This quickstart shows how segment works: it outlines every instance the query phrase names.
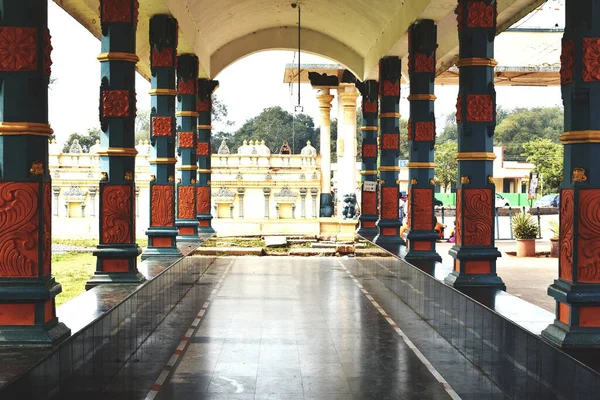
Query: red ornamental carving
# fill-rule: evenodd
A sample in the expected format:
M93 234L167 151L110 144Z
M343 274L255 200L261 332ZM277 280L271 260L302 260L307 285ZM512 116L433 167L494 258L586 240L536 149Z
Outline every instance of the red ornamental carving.
M382 135L383 139L382 141L383 147L383 149L388 150L399 150L399 136L396 134L384 134Z
M363 144L363 155L362 153L363 158L376 157L377 157L377 148L375 144Z
M493 4L488 5L481 1L469 1L467 4L468 13L467 20L467 27L486 28L492 28L494 25L494 8Z
M131 22L132 10L131 8L132 4L132 0L102 0L102 22L106 23L121 22ZM136 9L137 12L137 6Z
M376 200L376 192L367 192L363 191L362 194L362 213L365 215L370 214L372 215L377 213Z
M462 98L460 97L457 98L456 109L456 122L458 123L462 123Z
M562 51L560 59L561 61L560 78L561 76L561 85L564 85L573 82L574 64L574 45L572 40L570 40L562 43Z
M399 187L382 187L382 219L393 219L397 220L399 217L398 189L398 188Z
M415 137L415 141L433 141L435 136L435 129L434 122L416 122Z
M588 283L596 283L600 282L600 199L600 189L583 189L579 191L578 209L578 231L576 236L577 244L577 281Z
M464 198L463 202L464 224L462 235L463 245L480 246L492 245L493 229L493 208L492 189L465 189L463 193Z
M51 44L51 37L50 33L48 29L44 32L44 70L47 75L51 75L51 64L52 66L51 53L53 48Z
M196 93L196 80L194 79L182 80L184 79L180 78L178 80L178 94L185 95L192 95Z
M132 210L133 212L131 193L132 188L128 185L105 185L101 188L102 194L102 230L101 243L131 243L131 228Z
M44 246L43 253L43 276L50 275L51 271L51 250L52 242L51 244L52 237L51 239L52 210L52 202L51 183L44 183L44 194L43 201L44 207L43 224L44 222L43 231Z
M178 186L178 218L183 219L195 219L194 200L194 186Z
M399 82L384 81L384 86L383 95L386 96L399 96L400 94L400 87Z
M179 135L179 147L182 148L192 148L194 147L194 143L195 133L193 132L180 132Z
M197 214L210 214L210 186L205 186L196 188L197 192L196 200Z
M466 117L467 121L472 122L493 122L493 114L494 108L493 103L493 99L492 95L467 95L467 113Z
M166 47L161 50L152 49L152 67L173 67L173 48Z
M582 79L587 82L600 80L600 38L584 38L582 51L583 53L583 62Z
M462 29L463 25L463 19L464 21L463 14L463 8L462 4L458 3L460 4L456 7L455 12L457 20L457 26L459 31Z
M1 182L0 188L0 277L38 277L38 239L39 235L38 194L38 183L30 182Z
M196 154L198 155L205 156L209 155L209 143L205 142L199 142L198 141Z
M367 100L363 100L363 112L366 113L377 113L378 106L377 101L372 101L374 102Z
M573 226L574 204L574 194L572 189L562 190L560 200L560 228L559 243L560 247L559 270L559 277L565 280L572 281L573 249Z
M127 90L103 90L103 113L104 117L130 117L130 92Z
M173 213L173 208L174 204L173 199L174 193L174 189L172 185L153 185L152 188L151 215L151 226L160 227L173 226L174 222Z
M417 53L415 56L415 72L420 73L434 73L434 56L430 57L423 53Z
M33 71L37 70L38 66L37 28L21 27L0 27L0 71Z
M433 230L433 191L430 189L410 189L412 202L411 209L412 213L411 222L411 229L418 230Z
M413 125L411 120L408 121L407 130L408 135L408 140L411 141L413 140L413 130L412 125Z
M172 122L172 117L152 117L152 136L171 136L173 127Z
M456 206L455 229L455 237L456 235L455 241L456 245L462 245L462 201L461 203L462 198L461 196L462 190L459 188L457 188L456 193Z
M204 111L209 112L207 111L211 111L211 101L210 99L200 100L198 98L197 103L197 111L199 112Z

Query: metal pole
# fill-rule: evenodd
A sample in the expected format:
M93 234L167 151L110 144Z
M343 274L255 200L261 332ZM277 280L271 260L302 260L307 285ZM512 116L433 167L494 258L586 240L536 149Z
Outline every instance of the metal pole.
M537 207L537 211L538 227L538 239L540 239L542 238L541 233L541 222L540 209L541 208Z
M499 228L499 215L498 208L495 208L496 227L496 240L498 240L500 239Z

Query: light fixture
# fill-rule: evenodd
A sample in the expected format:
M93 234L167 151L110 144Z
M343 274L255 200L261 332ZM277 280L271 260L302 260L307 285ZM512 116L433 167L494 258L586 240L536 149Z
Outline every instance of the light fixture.
M298 9L298 75L298 102L294 109L296 113L303 113L303 108L300 103L301 99L301 65L300 61L301 41L300 43L301 35L301 11L299 3L292 3L291 6Z

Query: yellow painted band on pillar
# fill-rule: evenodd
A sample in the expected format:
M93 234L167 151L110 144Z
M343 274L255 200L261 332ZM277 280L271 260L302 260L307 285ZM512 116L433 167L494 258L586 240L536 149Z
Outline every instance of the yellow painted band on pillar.
M39 136L50 137L54 131L51 129L49 124L29 122L0 122L0 136L19 135L26 135Z
M197 129L207 130L211 130L212 129L212 125L197 125Z
M379 172L376 170L361 170L360 173L362 175L375 175Z
M168 95L175 96L177 95L177 91L174 89L152 89L148 92L150 96L151 95Z
M198 116L198 112L194 111L178 111L175 113L176 117L196 117Z
M580 131L575 131L565 132L559 137L560 141L564 144L592 143L600 143L600 130L582 130Z
M377 131L378 129L378 127L376 126L363 126L359 129L366 131Z
M106 52L101 54L96 57L100 62L115 61L120 61L131 62L135 63L139 62L139 58L136 54L132 53L118 52Z
M176 158L157 158L153 160L149 160L149 164L176 164L177 160Z
M379 114L379 118L401 118L401 114L400 113L390 112L386 112L388 113L383 113Z
M499 63L495 59L491 58L465 58L457 60L456 64L457 67L479 66L490 67L494 67Z
M433 101L437 99L436 95L430 94L412 94L408 96L408 100L411 101Z
M456 154L456 159L460 161L492 161L496 159L496 155L491 152L462 152Z
M436 164L432 162L409 162L406 166L410 169L424 169L435 168L436 166Z
M380 166L379 169L379 171L384 172L393 172L400 171L400 167L396 166Z
M183 166L178 167L175 169L179 170L192 171L196 171L197 169L198 168L194 165L185 165Z
M212 170L210 169L197 169L197 172L203 174L211 174L212 172Z
M123 148L112 147L108 148L101 149L96 153L100 156L115 156L120 157L135 156L139 153L138 152L135 148Z

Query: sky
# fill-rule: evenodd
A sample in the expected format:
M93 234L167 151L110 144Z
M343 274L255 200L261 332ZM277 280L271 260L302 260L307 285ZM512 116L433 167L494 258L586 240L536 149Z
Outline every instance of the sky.
M64 142L72 132L84 133L90 128L99 127L98 103L100 80L100 64L96 58L100 51L100 41L53 2L49 1L49 26L52 37L53 53L52 77L56 79L49 92L49 120L59 142ZM227 130L236 130L247 120L257 115L266 107L279 106L293 113L298 89L283 83L285 65L294 61L294 51L265 51L239 60L222 71L216 78L221 83L216 92L219 99L228 106L228 118L235 124ZM508 109L533 106L548 107L562 104L559 87L496 87L498 105ZM531 14L515 25L519 27L564 27L564 0L550 0L542 9ZM454 113L459 86L448 86L436 85L435 92L437 99L435 106L439 133L443 127L445 114ZM301 103L305 113L313 117L317 126L320 121L316 92L307 83L301 86ZM149 82L136 73L136 88L139 110L150 109ZM404 118L408 118L409 104L407 100L408 88L402 87L400 111ZM328 63L337 61L302 53L302 63ZM333 119L337 105L334 99L332 109ZM219 130L220 126L214 126L214 130Z

